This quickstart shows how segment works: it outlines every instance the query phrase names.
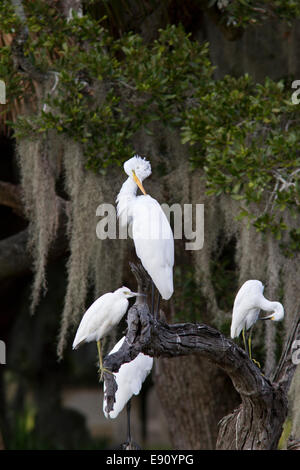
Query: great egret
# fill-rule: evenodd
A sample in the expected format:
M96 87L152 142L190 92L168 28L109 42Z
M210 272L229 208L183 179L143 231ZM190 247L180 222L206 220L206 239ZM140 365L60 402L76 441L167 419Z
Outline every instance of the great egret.
M142 182L146 178L151 174L151 167L150 162L136 155L124 163L124 170L128 177L124 183L117 197L117 208L118 216L122 225L132 224L132 234L135 246L136 254L158 290L162 298L168 300L173 293L174 238L171 228L166 216L157 201L145 192ZM144 195L136 196L138 186ZM152 307L153 305L153 293L152 298Z
M131 362L122 364L118 372L114 374L117 385L117 389L116 393L114 406L112 411L108 413L106 410L107 405L105 393L106 391L105 382L104 385L104 391L103 410L105 417L115 419L127 404L127 444L131 444L130 419L130 401L132 396L139 394L144 381L152 369L153 363L153 358L140 352ZM121 347L125 339L123 336L110 352L109 354L112 354L118 351Z
M106 293L97 299L88 309L84 314L77 330L73 344L73 349L77 349L81 344L89 342L96 341L98 350L99 362L100 380L101 380L104 372L111 372L103 368L103 365L100 340L110 332L114 326L118 324L126 312L129 304L128 299L139 295L144 295L132 291L128 288L124 286L112 292Z
M253 326L259 318L260 310L271 312L271 314L265 317L261 317L260 319L278 321L284 317L284 309L281 303L267 300L263 295L264 287L261 281L257 280L248 280L242 285L237 294L234 302L231 327L231 338L238 337L242 330L245 349L246 349L245 330L247 330ZM249 355L251 359L251 330L248 341Z

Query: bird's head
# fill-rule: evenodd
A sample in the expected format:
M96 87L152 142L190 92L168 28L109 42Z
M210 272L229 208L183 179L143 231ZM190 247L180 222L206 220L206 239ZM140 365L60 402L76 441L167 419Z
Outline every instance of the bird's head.
M126 297L124 298L129 298L137 296L144 295L139 293L131 291L130 289L124 286L123 286L115 291L115 293L117 293L121 296Z
M124 170L127 175L134 180L143 193L146 194L145 190L142 184L142 181L151 175L151 166L150 162L143 158L137 155L136 155L124 163Z
M284 310L283 305L279 302L273 302L273 310L271 314L265 317L262 318L265 319L269 319L275 321L279 321L283 319L284 315Z

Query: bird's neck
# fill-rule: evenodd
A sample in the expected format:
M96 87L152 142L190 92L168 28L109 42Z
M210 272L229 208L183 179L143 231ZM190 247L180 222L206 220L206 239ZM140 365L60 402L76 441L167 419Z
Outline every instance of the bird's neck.
M130 202L136 198L137 187L136 183L129 176L125 182L124 182L118 195L116 200L117 204L117 213L123 225L126 225L128 220L130 216L129 209Z
M263 310L266 311L274 311L274 310L276 306L276 302L273 302L268 300L264 297L262 296L259 307Z

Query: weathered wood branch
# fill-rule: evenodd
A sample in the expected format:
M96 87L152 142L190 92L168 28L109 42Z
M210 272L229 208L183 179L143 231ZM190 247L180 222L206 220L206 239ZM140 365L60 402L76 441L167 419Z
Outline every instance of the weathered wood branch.
M32 269L32 258L31 254L27 248L28 244L29 231L26 229L18 233L0 241L0 282L7 279L24 275ZM68 246L66 231L67 214L69 207L69 203L58 196L59 220L59 224L56 238L50 248L49 256L49 260L57 259L67 250ZM22 201L16 199L15 203L18 205ZM21 205L17 208L21 210ZM14 203L11 204L7 204L12 206Z
M33 64L29 57L26 56L24 52L24 47L29 37L28 26L27 28L26 17L24 10L22 0L12 0L15 12L20 21L20 27L16 33L11 45L12 55L15 68L25 73L32 79L40 83L44 82L49 76L48 72L43 72Z
M23 207L21 196L22 191L20 186L8 182L0 181L0 205L3 205L12 208L17 214L22 216L24 212Z
M155 321L150 313L146 297L139 297L128 313L127 319L128 327L126 338L120 350L113 354L105 357L104 366L113 372L117 372L122 364L131 361L141 352L154 357L174 357L192 354L198 354L221 368L228 374L241 398L241 403L240 407L221 420L217 445L217 449L276 449L281 433L283 424L287 413L287 405L286 388L277 383L272 383L249 358L246 352L216 329L204 324L191 323L177 324L170 325L161 321ZM115 380L111 374L105 374L108 411L113 409L114 399L116 388ZM140 282L144 275L136 266L133 271L137 279L139 291L145 293L149 292L147 282Z
M300 440L296 440L290 437L289 438L287 444L287 450L300 450Z
M272 380L280 385L287 393L290 387L295 370L297 366L298 362L293 359L295 352L296 347L299 349L300 339L300 319L299 308L298 308L288 336L288 339L283 350L282 354L277 367L274 373Z
M26 229L16 234L0 241L0 282L4 280L22 275L29 271L32 262L30 254L28 253L26 249L28 238L28 230Z

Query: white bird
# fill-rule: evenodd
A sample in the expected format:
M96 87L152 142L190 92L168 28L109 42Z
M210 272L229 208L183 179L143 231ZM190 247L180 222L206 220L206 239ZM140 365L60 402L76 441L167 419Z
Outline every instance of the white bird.
M146 194L142 181L151 174L151 167L150 162L136 155L124 163L124 170L128 176L121 189L117 197L117 211L122 227L131 224L136 253L146 271L148 273L163 299L169 299L172 295L174 290L173 285L174 243L173 234L167 218L157 200ZM136 196L138 186L144 195Z
M133 395L139 395L143 383L148 375L151 371L153 364L153 358L140 352L131 362L122 364L118 372L114 374L117 385L117 390L115 396L115 402L113 408L113 410L108 413L106 410L107 406L106 395L105 396L106 388L104 382L104 388L103 411L106 418L115 419L127 404L127 441L126 445L129 449L135 447L131 447L130 416L130 401ZM110 352L109 354L112 354L118 351L121 347L125 339L123 336Z
M260 318L265 320L270 319L274 321L279 321L283 319L284 315L284 309L281 303L267 300L263 295L264 287L261 281L257 280L247 280L241 287L236 295L233 308L231 328L231 338L238 337L243 330L243 336L245 348L246 348L245 337L245 331L252 327L259 317L260 310L272 312L270 315ZM250 332L249 341L249 352L251 357L250 345L251 343L251 334Z
M103 371L110 372L103 368L103 365L100 340L110 332L120 321L126 312L129 304L128 299L142 294L133 292L128 288L124 286L112 292L106 293L97 299L88 309L84 314L77 330L73 343L73 349L77 349L81 344L96 341L98 350L99 360L99 367L101 372L100 379L102 379Z
M140 352L131 362L122 364L118 372L114 374L118 388L116 393L114 406L112 411L108 413L106 410L107 404L105 394L106 388L104 382L104 390L103 411L106 418L115 419L123 409L132 396L139 394L143 383L148 375L151 371L153 364L153 358ZM124 335L108 354L110 355L118 351L121 347L125 339Z

